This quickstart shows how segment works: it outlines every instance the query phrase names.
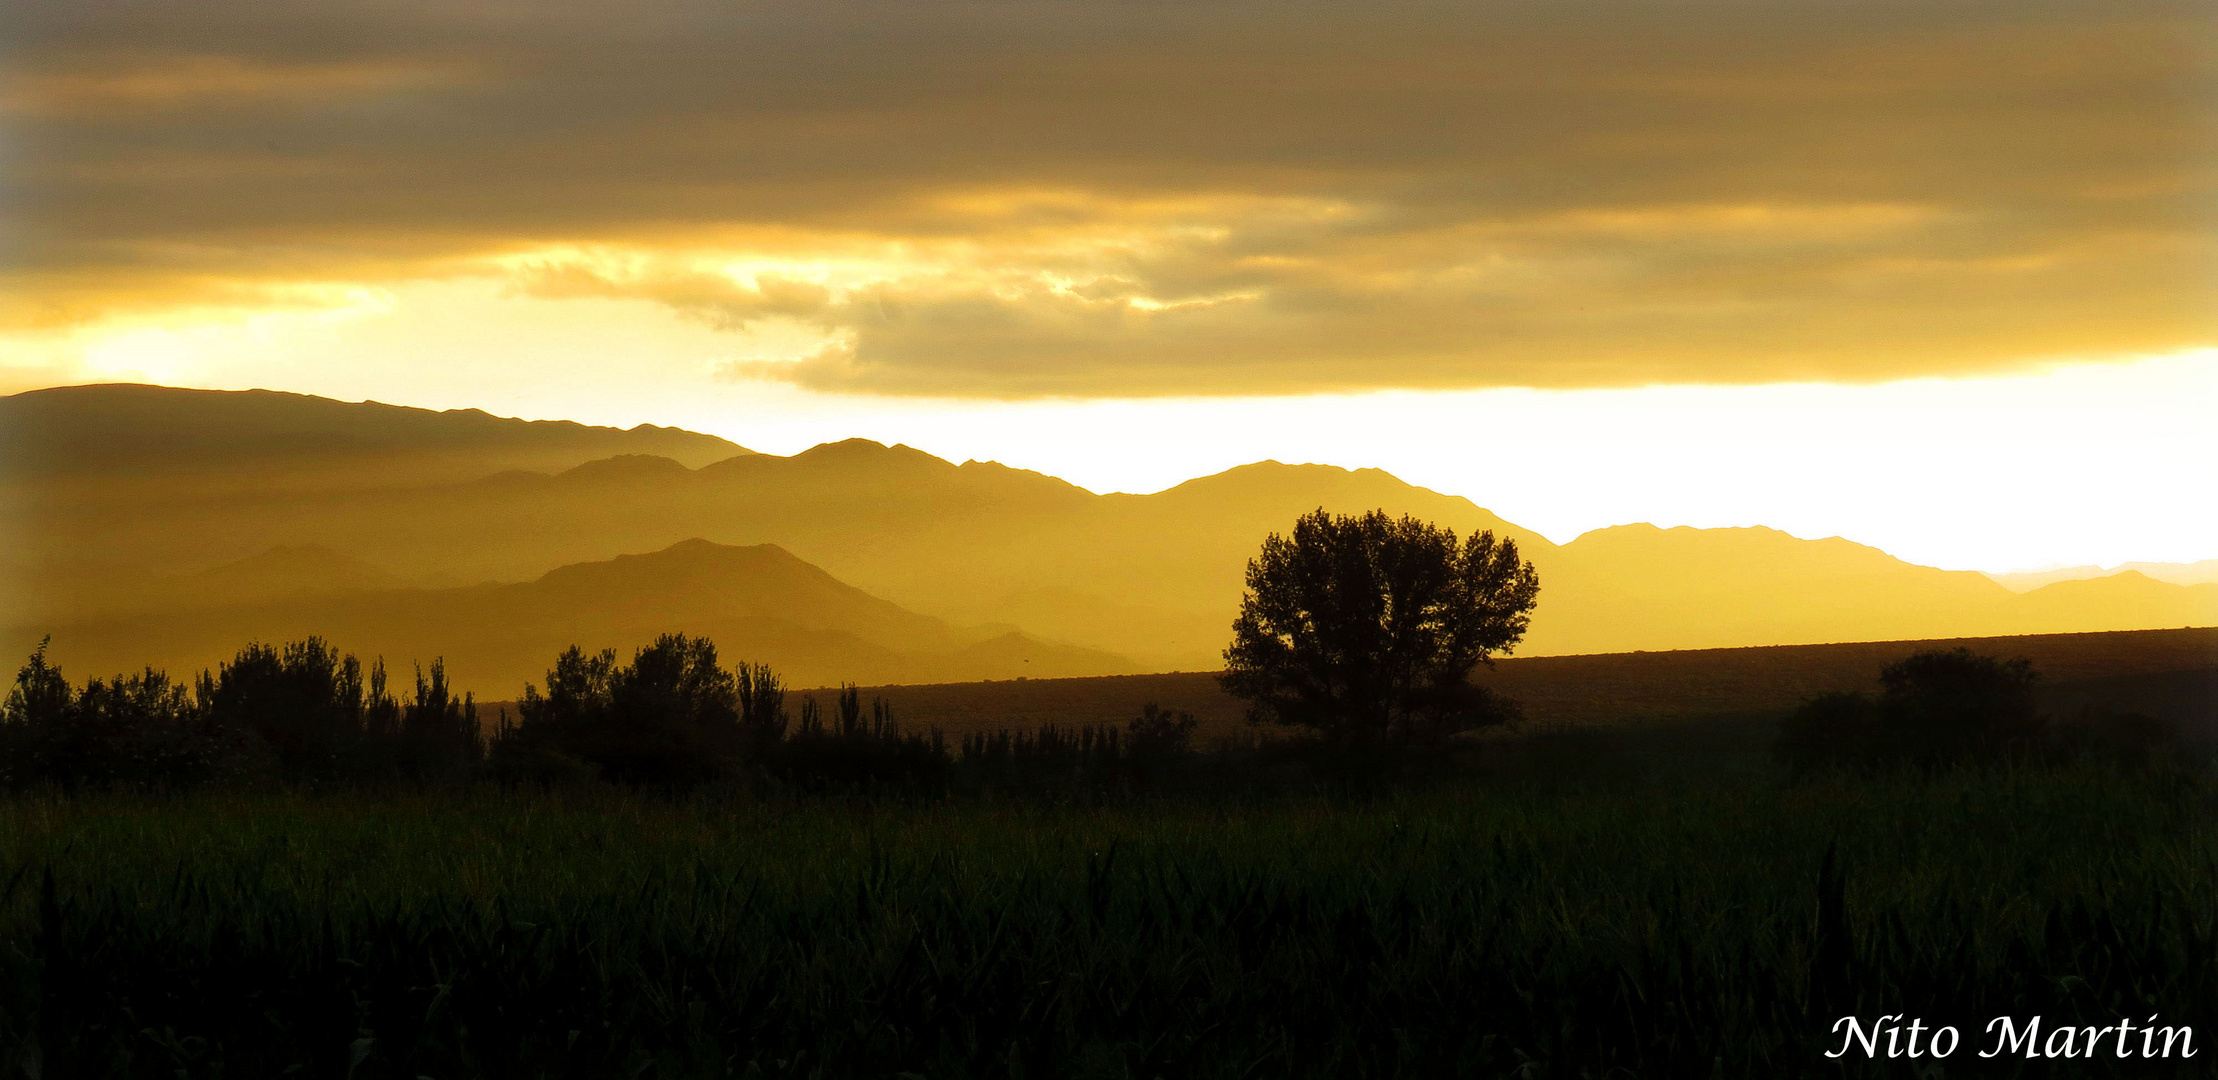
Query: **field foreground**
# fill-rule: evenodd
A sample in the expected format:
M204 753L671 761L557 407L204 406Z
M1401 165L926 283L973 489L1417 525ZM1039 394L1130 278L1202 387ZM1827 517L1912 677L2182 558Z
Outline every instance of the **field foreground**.
M1994 1016L2098 1026L2131 1020L2193 1025L2200 1053L2218 1036L2218 800L2202 775L2058 768L1793 787L1752 775L1548 788L1499 780L1354 804L1317 798L1080 806L984 801L920 805L698 798L683 803L590 790L552 798L491 791L388 798L275 796L22 798L0 805L0 1071L10 1076L826 1076L1910 1076L1901 1062L1826 1061L1837 1017L1904 1014L1963 1031L1945 1075L2207 1075L2205 1060L1977 1058Z

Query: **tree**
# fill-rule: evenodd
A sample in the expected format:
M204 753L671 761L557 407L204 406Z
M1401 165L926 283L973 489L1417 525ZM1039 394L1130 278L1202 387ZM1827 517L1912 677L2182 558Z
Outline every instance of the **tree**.
M1876 700L1858 692L1833 692L1808 700L1782 726L1776 754L1799 773L1823 767L1848 767L1867 771L1899 765L1930 769L2024 755L2038 748L2046 732L2033 692L2039 676L2026 659L2003 660L1962 649L1921 651L1883 668L1879 678L1881 693Z
M1432 743L1458 732L1511 719L1514 708L1468 682L1471 671L1522 640L1539 587L1533 566L1520 560L1515 542L1482 531L1459 544L1455 532L1407 517L1395 521L1379 510L1359 517L1328 515L1322 508L1297 520L1290 538L1272 534L1247 569L1247 587L1220 682L1228 692L1250 701L1249 722L1307 727L1337 744Z
M2021 754L2032 748L2045 732L2034 695L2038 676L2028 659L2002 660L1960 647L1950 651L1924 650L1881 670L1881 732L1894 754L1914 762L1932 765Z
M442 658L434 658L427 677L421 667L416 672L414 700L392 709L384 692L384 672L381 660L372 673L379 713L397 711L397 766L402 775L420 782L465 780L483 755L483 744L474 695L465 692L458 700L449 684Z
M721 667L711 640L667 633L636 652L631 663L619 665L613 649L589 655L574 645L559 657L545 679L545 692L527 685L518 709L522 721L501 747L504 766L529 771L522 760L552 754L591 766L605 779L623 783L676 784L708 780L732 772L750 734L766 732L771 742L784 731L783 688L767 667L740 665L736 673Z
M21 787L49 782L70 789L116 784L185 787L214 778L239 762L239 743L215 727L189 689L150 667L136 675L90 680L80 692L47 659L44 641L18 674L15 687L0 704L0 786Z
M196 696L218 727L248 735L273 752L283 777L291 781L334 778L350 767L361 748L366 704L361 666L355 656L342 654L322 638L313 636L279 646L251 643L213 675L202 672Z

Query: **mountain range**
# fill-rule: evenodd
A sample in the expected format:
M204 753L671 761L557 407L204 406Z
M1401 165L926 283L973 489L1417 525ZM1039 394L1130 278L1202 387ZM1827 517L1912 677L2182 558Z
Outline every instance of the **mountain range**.
M190 602L52 627L59 658L89 674L148 666L180 672L207 667L243 642L289 640L320 634L364 658L382 657L397 665L443 657L455 682L507 697L544 674L554 657L573 643L591 648L640 645L667 631L708 636L728 661L768 664L793 686L819 686L854 680L893 683L1103 674L1136 670L1130 660L1112 654L1040 642L1005 626L961 627L912 612L841 582L774 545L738 547L691 539L656 552L559 567L529 582L440 589L365 587L363 563L325 550L287 549L281 558L259 557L209 575L228 582L257 567L280 567L285 579L318 564L329 569L324 585L311 588L253 588L225 601Z
M2129 629L2218 624L2218 584L2177 585L2130 572L2016 592L1984 574L1920 567L1844 539L1803 540L1773 529L1606 528L1559 546L1460 497L1411 486L1382 471L1260 461L1149 495L1097 494L1040 473L855 439L776 457L693 433L644 426L624 431L275 394L93 385L0 398L0 511L11 536L6 646L56 631L56 657L115 667L137 655L203 665L253 635L317 631L358 652L447 659L500 684L539 672L560 645L632 647L660 629L713 632L728 656L779 661L795 681L989 678L1215 668L1241 594L1244 564L1264 537L1319 506L1341 514L1383 509L1514 540L1541 572L1542 598L1521 655Z
M1989 574L1993 579L2014 591L2025 592L2060 582L2108 577L2124 573L2138 573L2153 580L2182 585L2218 583L2218 558L2189 563L2131 562L2108 568L2086 565L2045 570Z

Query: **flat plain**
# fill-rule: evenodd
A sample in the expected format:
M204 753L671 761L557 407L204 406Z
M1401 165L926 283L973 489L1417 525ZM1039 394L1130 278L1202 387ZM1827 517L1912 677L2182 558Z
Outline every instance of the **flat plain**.
M1871 689L1882 666L1924 649L1965 647L1979 653L2030 660L2042 677L2044 704L2053 711L2095 702L2142 711L2207 730L2218 715L2218 628L2178 629L1647 652L1500 659L1476 681L1522 704L1528 734L1667 725L1673 722L1782 716L1807 697L1830 691ZM1243 703L1221 691L1213 671L1141 675L862 687L864 698L884 697L906 727L937 727L951 735L1052 723L1063 726L1125 723L1148 702L1194 715L1202 742L1245 732ZM828 690L796 691L826 703Z

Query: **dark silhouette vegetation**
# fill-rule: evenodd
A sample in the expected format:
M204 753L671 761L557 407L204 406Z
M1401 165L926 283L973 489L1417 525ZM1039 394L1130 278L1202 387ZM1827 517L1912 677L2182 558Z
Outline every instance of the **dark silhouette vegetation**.
M1775 753L1798 776L1831 769L1867 773L1897 769L1930 771L1995 763L2090 758L2135 767L2172 758L2185 746L2177 728L2143 714L2086 707L2059 721L2040 714L2034 693L2040 675L2026 659L2003 660L1961 648L1918 652L1881 669L1877 696L1858 691L1831 692L1808 699L1781 726Z
M79 689L46 660L44 645L25 664L0 710L0 774L11 787L53 784L70 789L121 785L181 788L222 781L271 780L308 785L388 779L456 783L472 776L484 751L471 696L453 694L440 659L416 673L413 696L402 700L391 693L382 659L365 671L358 660L313 637L279 647L252 643L212 674L204 671L190 689L156 670L89 681Z
M827 701L792 692L767 665L724 665L711 641L672 633L620 661L612 650L567 649L518 704L516 717L485 728L472 697L453 691L440 660L415 671L412 692L394 694L382 659L365 666L316 637L275 647L257 643L187 685L155 670L73 684L39 650L26 661L0 709L0 782L10 787L190 789L278 784L309 789L366 785L451 787L476 782L543 787L600 784L674 791L734 783L769 793L873 792L916 797L999 790L1052 796L1152 792L1250 792L1293 789L1374 790L1380 785L1447 781L1500 766L1480 745L1434 733L1402 742L1393 734L1352 742L1325 730L1286 738L1253 731L1198 746L1194 715L1149 703L1126 723L1015 723L951 737L935 726L905 727L886 700L845 685ZM1771 752L1796 776L1942 770L1987 764L2092 762L2137 769L2187 761L2189 742L2175 723L2087 703L2057 719L2036 710L2032 665L1958 650L1919 652L1884 668L1877 693L1832 691L1807 700L1780 725Z
M1459 543L1454 532L1410 517L1393 519L1381 510L1358 516L1332 515L1321 508L1298 519L1289 537L1271 534L1246 569L1247 589L1225 658L1224 689L1251 702L1249 722L1310 729L1327 742L1352 750L1394 744L1429 748L1460 732L1514 721L1514 707L1469 682L1473 668L1513 649L1527 628L1539 589L1533 565L1520 559L1516 542L1482 531Z
M317 637L280 646L252 644L189 688L154 670L74 685L39 650L26 662L0 711L0 780L10 787L179 789L276 783L309 788L367 784L451 786L477 781L544 787L595 783L674 791L729 781L777 791L939 794L965 789L1009 789L1048 793L1150 790L1195 773L1194 717L1146 704L1129 723L1006 729L950 741L938 729L905 730L884 698L864 702L858 688L845 685L824 708L813 695L801 697L797 717L788 714L789 689L767 665L723 665L712 641L668 633L621 663L613 649L590 654L574 646L557 657L541 686L527 687L516 717L483 732L474 699L453 694L440 661L417 673L411 699L392 695L382 660L367 668Z
M761 812L716 800L487 792L447 796L26 799L0 843L0 1065L21 1076L453 1077L1730 1077L2206 1077L2218 1015L2218 931L2208 902L2211 790L2091 769L1891 777L1797 791L1734 780L1559 792L1523 786L1382 800L1267 800L1236 808L1175 799L1112 807L808 804L806 813ZM1994 1016L2056 1028L2193 1027L2193 1043L2148 1061L2079 1039L2071 1059L1981 1058ZM1949 1060L1831 1059L1839 1016L1887 1014L1957 1026L1964 1043Z
M254 648L187 686L154 672L74 686L38 652L19 673L0 730L12 815L0 833L0 1074L58 1076L1250 1076L1897 1076L1900 1060L1826 1061L1837 1017L1911 1013L1964 1030L1948 1076L2207 1076L2206 1057L1981 1062L1985 1023L2004 1014L2088 1030L2118 1023L2121 1001L2170 1030L2218 1031L2218 927L2207 901L2213 794L2207 770L2151 779L2113 766L2130 723L2028 722L2029 665L1952 652L1907 657L1854 709L1851 736L1926 724L1885 762L2026 760L2037 768L1832 769L1791 790L1764 773L1719 769L1658 783L1430 785L1382 799L1339 799L1331 766L1367 758L1321 736L1198 749L1193 716L1149 705L1128 722L974 732L954 740L905 728L883 697L794 695L763 667L726 662L707 640L670 634L631 655L565 650L513 722L465 740L473 702L453 700L435 663L407 701L320 640ZM1122 792L1266 793L1265 799L1094 798ZM891 793L905 798L756 800L758 794ZM197 787L191 799L93 789ZM1008 792L1038 801L937 797Z

